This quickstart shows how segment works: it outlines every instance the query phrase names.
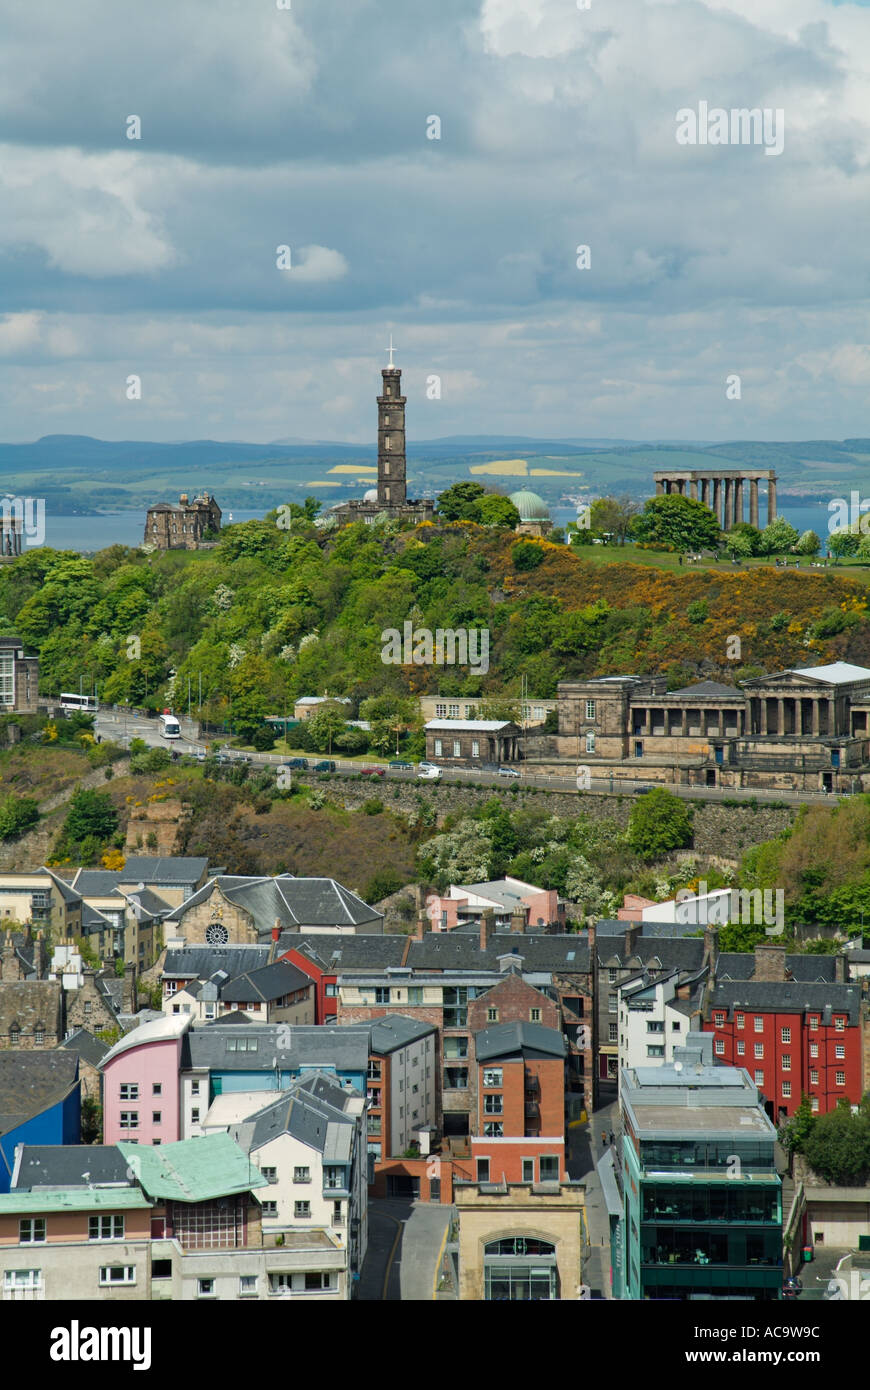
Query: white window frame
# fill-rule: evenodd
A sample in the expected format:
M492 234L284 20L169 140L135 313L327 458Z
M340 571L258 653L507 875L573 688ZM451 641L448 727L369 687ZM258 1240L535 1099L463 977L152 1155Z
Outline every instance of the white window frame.
M99 1287L104 1288L123 1286L136 1286L136 1265L114 1265L112 1266L101 1266L99 1272ZM111 1278L110 1275L119 1271L123 1277L119 1278Z

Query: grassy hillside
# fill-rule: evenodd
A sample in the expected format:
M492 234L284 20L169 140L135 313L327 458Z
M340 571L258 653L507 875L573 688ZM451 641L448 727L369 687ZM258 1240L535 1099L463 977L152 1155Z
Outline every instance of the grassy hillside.
M39 549L0 569L0 623L40 651L42 692L98 687L102 701L186 707L189 681L195 708L201 686L205 713L241 725L281 711L297 696L328 690L357 700L373 694L425 692L488 697L518 694L524 674L533 694L552 697L559 679L625 672L664 672L674 685L696 676L739 677L749 670L773 670L842 658L870 665L870 638L864 585L833 570L675 570L610 561L543 542L521 543L510 533L458 523L399 531L393 523L375 529L357 525L328 534L301 520L289 532L265 520L229 527L214 551L147 555L117 546L91 557ZM490 631L489 671L485 674L460 667L383 664L381 633L407 621L430 630L483 627ZM729 661L726 642L735 634L742 640L740 662Z

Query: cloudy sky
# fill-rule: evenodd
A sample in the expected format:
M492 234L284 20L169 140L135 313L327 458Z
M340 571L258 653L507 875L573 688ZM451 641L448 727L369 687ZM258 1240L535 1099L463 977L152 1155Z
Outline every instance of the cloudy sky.
M134 6L111 0L0 0L0 304L0 439L70 432L113 438L371 441L383 348L393 333L407 393L409 436L486 433L643 439L826 438L870 435L870 217L870 6L826 0L592 0L588 11L568 0L282 0L153 0ZM785 150L769 157L761 146L678 145L676 112L699 105L783 109ZM141 376L142 400L126 400L127 375ZM726 400L726 378L740 375L741 400ZM441 376L442 399L427 400L427 377ZM292 270L275 266L280 245L291 247ZM577 269L577 246L590 246L591 268ZM129 116L141 118L141 140L127 139ZM437 115L442 138L426 138Z

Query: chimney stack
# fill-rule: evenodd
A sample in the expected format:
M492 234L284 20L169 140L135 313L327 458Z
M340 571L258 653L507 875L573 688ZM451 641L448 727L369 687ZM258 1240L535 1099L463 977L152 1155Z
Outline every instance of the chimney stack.
M845 953L841 951L834 956L835 966L835 980L839 983L846 983L848 978L847 965L847 959Z
M520 907L512 911L510 918L510 930L512 934L524 934L526 926L526 910Z
M279 940L281 929L280 921L276 919L273 926L271 936L273 942L277 944Z
M711 975L715 975L719 952L719 935L718 926L708 924L704 930L704 946L703 963L708 965Z
M481 915L479 942L481 951L486 950L492 937L495 932L495 915L492 908L486 908Z
M760 944L755 946L755 963L753 977L754 981L785 982L787 977L786 968L786 948L782 945Z
M627 927L624 936L624 954L627 957L634 953L636 943L642 929L639 924L635 924Z
M136 986L136 968L133 963L125 964L122 982L122 1012L126 1014L133 1014L137 1012L138 1000Z

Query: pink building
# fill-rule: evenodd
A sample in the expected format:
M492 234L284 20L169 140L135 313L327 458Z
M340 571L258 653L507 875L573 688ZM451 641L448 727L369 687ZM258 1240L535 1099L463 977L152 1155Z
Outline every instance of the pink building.
M555 890L546 890L514 878L507 877L495 881L463 885L451 885L446 895L429 900L428 914L434 930L449 930L470 922L478 923L483 913L490 910L494 916L496 930L526 931L565 931L565 909Z
M185 1014L160 1019L141 1025L123 1037L106 1055L99 1064L103 1075L103 1143L110 1145L126 1140L151 1145L177 1141L180 1137L180 1065L183 1037L190 1025L190 1016Z

